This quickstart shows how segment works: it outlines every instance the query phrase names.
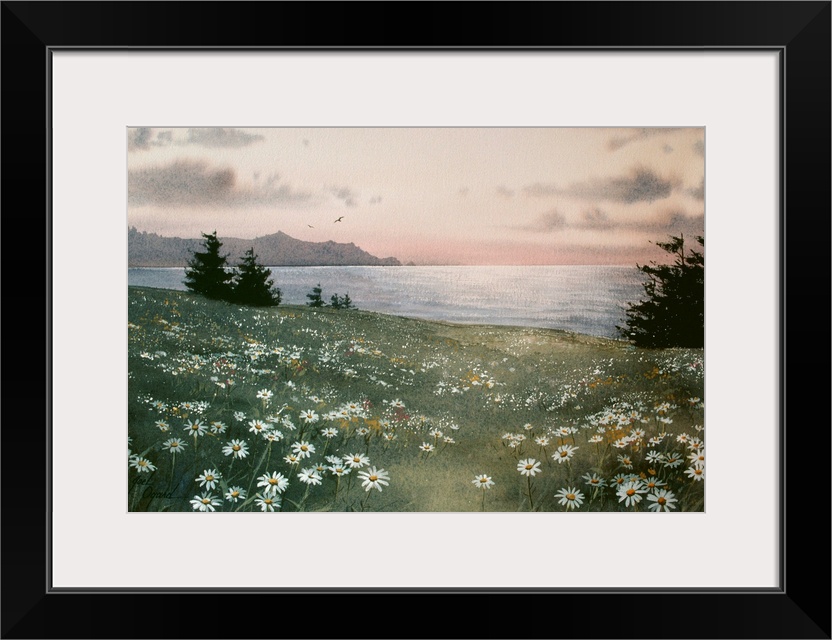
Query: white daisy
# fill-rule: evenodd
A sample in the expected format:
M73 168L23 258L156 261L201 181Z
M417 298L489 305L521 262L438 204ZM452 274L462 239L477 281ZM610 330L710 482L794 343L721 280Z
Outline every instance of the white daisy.
M202 436L207 430L207 425L203 423L199 420L192 421L188 420L183 428L189 435L198 436Z
M248 454L248 445L245 441L238 439L232 439L221 449L225 456L232 456L239 459L245 458Z
M315 451L315 446L305 441L297 441L292 446L292 451L301 459L310 457Z
M237 503L240 500L245 500L245 489L239 486L233 486L228 488L228 489L224 496L226 500Z
M306 484L311 485L320 485L322 479L316 468L312 467L306 469L302 469L301 473L297 474L299 479Z
M167 450L172 454L181 453L187 445L179 438L171 438L162 443L162 449Z
M568 445L560 445L552 456L559 464L569 460L574 456L579 447Z
M352 468L357 468L359 469L369 464L370 460L366 455L358 453L353 454L349 454L343 457L345 463Z
M554 496L559 499L559 504L565 506L567 510L570 509L574 509L581 506L585 495L574 487L566 487L559 490Z
M193 509L204 512L214 512L216 506L220 506L222 504L220 500L215 497L212 493L203 493L202 496L196 495L195 494L194 499L190 500Z
M619 487L617 491L617 495L619 498L619 502L624 502L627 507L636 504L642 500L642 494L647 493L647 490L639 480L631 480Z
M272 494L283 493L290 483L280 472L274 472L270 475L267 473L257 478L259 481L257 485L259 487L264 487L264 494Z
M369 491L374 488L382 492L382 486L388 486L389 475L384 469L376 469L376 467L371 467L370 469L358 472L359 477L362 479L362 486L365 487L365 491Z
M200 482L200 486L205 486L209 490L213 490L221 478L221 475L217 469L208 469L203 471L203 474L197 477L194 482Z
M664 489L659 489L652 493L647 495L648 505L648 510L656 512L666 512L676 508L675 504L677 500L672 492Z
M704 479L705 470L703 466L694 465L685 470L685 474L690 478L698 482Z
M130 466L136 468L137 472L142 473L148 473L151 471L155 471L156 467L148 460L142 457L134 456L130 458Z
M540 465L542 464L534 459L530 458L525 460L520 460L517 465L517 469L522 475L534 477L538 473L540 472Z
M267 494L263 496L256 494L254 503L261 508L261 512L273 512L281 506L281 497L275 494Z

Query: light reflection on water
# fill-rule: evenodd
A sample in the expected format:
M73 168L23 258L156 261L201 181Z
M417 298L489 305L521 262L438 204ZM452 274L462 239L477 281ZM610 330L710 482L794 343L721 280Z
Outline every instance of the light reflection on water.
M469 266L331 267L272 267L272 273L276 285L282 292L284 304L305 304L313 286L320 283L323 290L322 297L328 304L331 294L348 294L357 308L409 317L472 324L515 325L559 329L603 337L616 337L615 325L623 322L623 307L641 297L643 277L635 267L609 266ZM184 290L184 268L129 268L127 285Z

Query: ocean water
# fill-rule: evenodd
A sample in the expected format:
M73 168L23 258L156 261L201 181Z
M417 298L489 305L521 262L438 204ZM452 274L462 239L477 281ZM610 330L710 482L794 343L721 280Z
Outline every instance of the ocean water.
M371 267L271 267L274 283L282 292L284 304L305 304L313 286L321 283L323 300L328 303L332 294L349 294L356 308L402 316L469 324L493 324L553 328L602 337L616 337L615 325L623 323L626 304L641 298L643 276L634 266L427 266ZM129 268L127 285L184 290L184 268Z

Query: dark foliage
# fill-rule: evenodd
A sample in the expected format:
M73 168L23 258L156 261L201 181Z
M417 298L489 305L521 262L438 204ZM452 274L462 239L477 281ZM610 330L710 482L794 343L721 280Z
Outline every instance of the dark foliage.
M619 334L637 346L662 348L673 347L704 348L704 253L693 249L686 252L684 236L670 236L670 241L654 243L675 258L671 264L658 264L654 261L647 265L637 265L639 270L649 278L642 286L647 299L628 304L625 326L616 326ZM704 249L704 236L695 236L697 243Z
M316 308L326 306L321 297L322 289L320 283L315 287L313 287L312 292L305 296L310 300L306 304L311 307L315 307Z
M222 243L217 239L216 231L210 234L202 233L204 252L194 251L185 273L184 283L189 290L211 299L228 300L232 292L232 286L233 272L227 269L227 256L219 255Z
M249 248L237 266L231 298L232 302L239 304L251 306L278 306L283 298L280 289L276 288L269 269L259 264L254 249Z
M336 309L353 309L355 308L349 295L341 296L337 294L333 294L331 297L330 307Z

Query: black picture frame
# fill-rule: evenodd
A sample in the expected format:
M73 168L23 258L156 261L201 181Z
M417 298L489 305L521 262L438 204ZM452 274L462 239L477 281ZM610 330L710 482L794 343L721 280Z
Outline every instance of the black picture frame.
M2 198L4 231L2 245L3 344L2 515L2 638L225 637L442 637L705 638L830 638L829 416L830 235L830 2L750 2L320 3L264 2L2 2ZM781 210L780 409L782 552L779 589L681 590L670 592L579 590L561 593L534 591L440 591L425 589L237 593L223 590L54 592L49 586L49 483L62 481L49 473L50 401L50 325L62 319L51 316L50 268L49 111L50 52L62 48L123 49L132 47L194 50L260 48L523 50L529 48L633 50L778 50L781 64ZM696 565L696 557L681 550L662 559L677 570ZM725 490L750 491L754 478L746 484ZM131 550L140 569L144 561L139 550ZM395 611L396 628L383 623ZM753 257L753 249L741 248L738 254Z

